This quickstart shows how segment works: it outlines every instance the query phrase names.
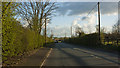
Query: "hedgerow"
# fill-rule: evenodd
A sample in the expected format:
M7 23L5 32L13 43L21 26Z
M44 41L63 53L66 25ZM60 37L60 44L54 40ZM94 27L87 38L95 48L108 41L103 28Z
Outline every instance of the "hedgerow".
M87 34L83 36L79 37L75 37L68 39L64 40L67 42L71 43L84 45L89 46L93 46L91 47L98 45L99 41L98 37L99 37L97 33L92 33L94 34Z
M45 42L44 39L45 38L41 35L37 33L36 32L36 31L30 29L26 27L26 28L21 25L20 22L15 19L14 16L15 15L12 9L11 8L11 7L6 8L7 6L5 5L9 3L5 2L3 2L2 5L2 10L6 10L7 11L2 11L2 59L3 63L8 63L8 61L9 59L15 57L24 55L23 54L23 53L36 49L43 46ZM51 38L47 38L47 42L52 42L52 39Z

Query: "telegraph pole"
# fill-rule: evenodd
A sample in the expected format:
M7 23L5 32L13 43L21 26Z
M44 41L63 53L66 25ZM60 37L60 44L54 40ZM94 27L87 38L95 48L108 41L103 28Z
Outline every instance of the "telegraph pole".
M66 38L66 31L65 34L64 41Z
M53 32L51 28L51 35L53 35Z
M46 13L45 15L45 46L46 44L46 22L47 24Z
M72 36L72 25L71 27L71 38Z
M118 36L120 33L120 20L118 20L118 26L117 24L118 28Z
M118 34L120 34L120 15L118 15ZM120 13L120 2L118 2L118 13Z
M53 32L51 28L51 38L53 38Z
M98 21L99 31L98 35L99 33L99 40L101 43L100 32L100 3L98 1Z

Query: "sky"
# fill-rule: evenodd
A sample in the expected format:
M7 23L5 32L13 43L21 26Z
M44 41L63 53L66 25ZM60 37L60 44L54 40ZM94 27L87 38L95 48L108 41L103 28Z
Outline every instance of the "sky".
M90 1L86 2L74 2L76 1L72 2L69 2L65 0L67 2L56 2L58 7L59 7L56 11L56 13L55 11L56 16L52 17L51 23L48 24L47 29L48 32L47 33L50 37L51 33L55 36L53 37L66 37L64 36L70 37L71 35L71 26L72 28L72 35L75 35L75 28L78 27L82 28L85 33L94 33L96 30L96 25L98 25L98 11L97 2L88 2ZM101 23L100 25L105 28L106 32L110 32L112 31L112 27L118 20L118 2L100 2L100 12L101 20L100 18ZM29 24L25 22L27 21L21 21L23 22L23 26L25 26ZM74 0L70 0L72 1Z
M50 34L51 29L55 37L65 37L65 35L68 37L72 36L71 35L71 26L73 27L72 31L74 36L75 32L75 27L77 26L81 27L84 31L86 33L92 33L96 31L95 27L98 23L98 18L97 14L98 16L97 9L97 2L58 2L59 7L56 11L56 16L52 18L52 20L50 24L48 24L48 30L49 28L48 34ZM118 18L118 2L101 2L100 5L101 21L101 27L104 27L108 33L109 32L112 31L112 26L117 22ZM90 15L89 13L90 11Z

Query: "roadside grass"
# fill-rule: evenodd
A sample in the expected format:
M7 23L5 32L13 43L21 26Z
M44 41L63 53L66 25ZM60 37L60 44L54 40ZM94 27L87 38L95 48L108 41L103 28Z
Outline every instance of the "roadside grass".
M120 41L118 44L118 45L116 44L118 43L114 43L117 41L112 42L112 41L108 42L105 42L104 45L109 45L118 46L119 46L120 45Z
M116 51L119 52L120 50L120 41L118 44L110 42L105 42L106 43L101 45L103 46L99 47L106 50Z
M54 47L55 43L54 42L51 42L44 44L44 48L45 47L51 48Z
M107 45L102 45L101 44L100 49L102 49L112 52L116 52L116 53L120 52L120 45L115 45L109 44Z

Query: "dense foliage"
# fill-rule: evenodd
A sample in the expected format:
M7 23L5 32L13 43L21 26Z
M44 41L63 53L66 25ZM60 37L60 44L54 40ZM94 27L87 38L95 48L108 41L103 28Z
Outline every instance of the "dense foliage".
M13 57L21 56L24 52L27 52L43 46L45 42L44 41L44 36L43 36L38 33L35 32L37 31L31 30L28 28L27 27L25 28L21 25L19 21L16 20L14 16L15 16L15 14L12 6L15 6L15 4L12 4L7 2L3 2L2 5L2 57L3 63L7 63L7 60ZM52 39L51 38L47 38L47 42L52 42Z
M76 44L80 46L84 46L87 47L85 46L92 48L98 48L112 51L116 51L119 52L120 50L119 45L109 45L111 44L106 45L104 44L105 42L104 43L105 35L106 34L101 33L101 41L99 41L98 36L99 38L98 33L93 33L91 34L85 34L84 36L78 37L74 37L66 39L65 40L66 43ZM99 42L100 42L100 43L99 44Z
M69 42L75 44L79 44L83 45L92 46L92 47L98 45L99 41L98 37L99 37L97 33L93 33L95 34L87 34L83 36L79 37L76 37L70 38L64 41Z

